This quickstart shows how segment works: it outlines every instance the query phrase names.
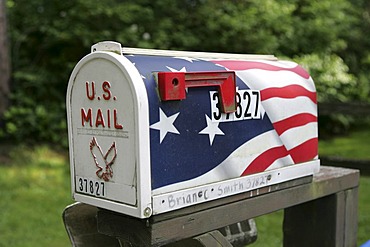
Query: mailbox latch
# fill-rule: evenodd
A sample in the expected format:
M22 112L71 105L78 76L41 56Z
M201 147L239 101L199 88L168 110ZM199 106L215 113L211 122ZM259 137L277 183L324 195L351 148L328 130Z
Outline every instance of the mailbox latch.
M221 111L224 113L231 113L236 111L236 77L234 71L216 71L212 72L158 72L158 85L160 96L162 101L178 100L182 100L186 98L186 88L195 87L208 87L210 86L217 87L221 102Z

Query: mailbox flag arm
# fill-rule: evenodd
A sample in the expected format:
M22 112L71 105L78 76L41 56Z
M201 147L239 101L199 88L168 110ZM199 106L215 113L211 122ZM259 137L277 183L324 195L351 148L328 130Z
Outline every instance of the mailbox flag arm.
M221 106L221 111L224 113L231 113L236 111L236 77L234 71L217 71L213 72L157 72L158 80L158 87L160 96L162 101L177 100L182 100L186 98L186 88L195 87L205 87L214 86L218 88L218 92L220 96Z

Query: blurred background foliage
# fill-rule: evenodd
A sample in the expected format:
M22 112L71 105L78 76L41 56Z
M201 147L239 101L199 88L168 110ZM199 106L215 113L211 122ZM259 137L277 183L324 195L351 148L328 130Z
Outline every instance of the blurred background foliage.
M85 55L89 53L92 44L105 40L117 41L128 47L243 53L272 54L282 58L292 59L300 63L309 71L316 82L319 102L330 102L369 101L370 81L370 35L366 35L370 29L370 2L366 0L263 0L183 0L179 1L167 0L154 1L150 0L62 0L5 0L7 13L12 65L11 104L3 116L0 134L0 138L17 142L29 140L67 146L65 103L65 95L69 76L75 64ZM348 125L351 119L334 117L334 122L340 126L344 121Z

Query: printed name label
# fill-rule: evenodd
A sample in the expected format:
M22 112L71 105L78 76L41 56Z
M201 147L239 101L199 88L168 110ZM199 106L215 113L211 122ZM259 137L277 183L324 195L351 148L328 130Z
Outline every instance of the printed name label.
M153 214L157 214L166 212L197 204L214 200L241 193L249 192L247 197L251 197L259 195L260 193L259 189L266 188L262 193L268 193L279 188L270 186L303 177L310 176L318 171L320 164L318 160L315 160L299 164L292 165L273 170L241 177L229 180L220 181L213 184L201 185L196 187L164 193L160 191L156 191L153 193L159 193L152 196L153 200Z
M175 193L170 193L161 195L156 198L154 203L161 209L161 212L165 212L192 205L204 202L215 199L237 194L243 192L249 191L270 185L271 179L271 174L264 174L262 175L256 175L249 177L250 178L245 177L232 181L223 182L219 184L211 186L204 186L201 188L195 189L191 189L183 192Z

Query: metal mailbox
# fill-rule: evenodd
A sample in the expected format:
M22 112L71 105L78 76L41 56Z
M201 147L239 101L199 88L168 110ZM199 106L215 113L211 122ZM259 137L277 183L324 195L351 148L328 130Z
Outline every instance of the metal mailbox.
M279 183L313 174L319 170L316 90L312 79L308 73L294 62L280 61L273 56L171 51L124 48L117 42L102 42L92 46L91 53L81 59L72 72L67 91L67 109L70 155L72 192L75 200L141 218L146 218L158 214Z

